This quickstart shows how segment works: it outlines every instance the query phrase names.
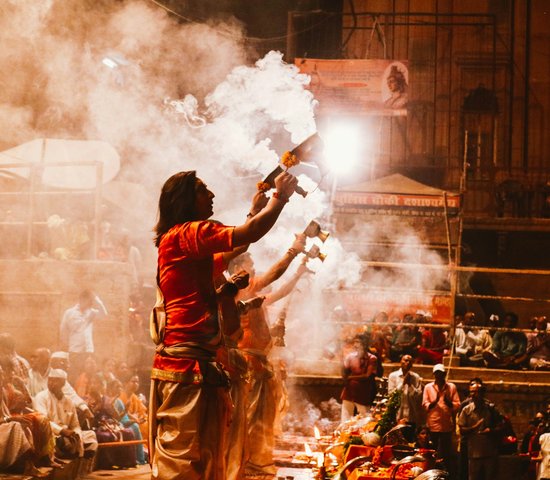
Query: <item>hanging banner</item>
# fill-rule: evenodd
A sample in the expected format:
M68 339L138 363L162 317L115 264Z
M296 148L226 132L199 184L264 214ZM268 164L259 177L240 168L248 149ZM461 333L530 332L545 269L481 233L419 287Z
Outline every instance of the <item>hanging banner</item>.
M295 63L302 73L308 74L311 78L309 88L319 102L319 113L354 115L361 114L372 115L403 116L407 114L408 91L409 81L407 61L375 59L343 60L333 60L296 58Z
M419 195L352 192L336 192L334 203L334 210L338 213L349 213L379 215L422 216L442 216L446 213L444 209L445 199L443 196L439 197ZM447 215L454 216L458 214L460 205L460 197L457 195L447 197Z
M354 185L343 187L337 190L334 196L333 205L336 213L415 216L440 216L444 215L455 216L459 213L461 205L461 197L458 193L449 192L421 183L399 174L393 174L388 176Z

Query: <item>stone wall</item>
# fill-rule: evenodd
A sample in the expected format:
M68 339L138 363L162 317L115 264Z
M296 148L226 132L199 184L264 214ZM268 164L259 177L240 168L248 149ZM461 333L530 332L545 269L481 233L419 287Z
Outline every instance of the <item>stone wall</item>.
M550 399L550 372L512 371L454 367L449 372L450 381L456 384L459 391L460 399L467 397L468 383L471 378L478 377L482 378L487 387L487 398L496 404L500 411L510 418L517 436L520 440L527 428L528 423L534 416L537 411L546 411L546 401ZM340 395L343 385L342 377L333 374L297 375L290 374L287 381L287 385L292 404L294 399L307 400L317 407L322 402L333 398L339 401ZM425 384L432 381L432 366L418 365L413 368L423 379ZM384 376L399 368L398 364L386 363L384 367ZM334 371L332 361L325 371Z
M54 350L59 348L59 326L64 311L77 303L79 292L85 288L90 288L101 298L109 313L107 319L97 323L94 329L94 341L98 358L102 359L111 354L118 359L127 358L130 340L128 321L129 296L130 292L130 270L128 264L119 262L65 261L33 259L29 260L0 260L0 332L10 332L16 339L18 352L28 358L35 348L44 346Z

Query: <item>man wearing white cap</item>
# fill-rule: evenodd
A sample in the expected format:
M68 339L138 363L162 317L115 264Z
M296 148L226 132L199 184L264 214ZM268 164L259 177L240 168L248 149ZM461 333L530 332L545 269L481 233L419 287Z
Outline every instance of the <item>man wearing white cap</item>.
M78 394L68 380L66 380L62 388L63 394L72 402L76 409L82 422L84 422L84 419L89 419L93 418L93 415L87 404ZM68 372L69 364L69 354L66 352L59 351L54 353L51 355L50 364L52 369L59 369Z
M443 364L437 364L433 366L434 382L429 383L424 387L422 405L426 413L426 424L430 431L430 434L438 453L439 458L442 458L452 478L454 478L455 468L455 452L453 452L453 445L452 438L454 427L454 416L460 406L460 401L455 384L446 381L446 372Z
M67 375L64 370L52 368L48 375L48 389L38 393L33 401L34 409L49 418L53 433L56 437L56 445L60 457L71 458L84 456L93 458L98 445L95 432L81 429L75 407L69 398L64 395L63 388L66 382Z

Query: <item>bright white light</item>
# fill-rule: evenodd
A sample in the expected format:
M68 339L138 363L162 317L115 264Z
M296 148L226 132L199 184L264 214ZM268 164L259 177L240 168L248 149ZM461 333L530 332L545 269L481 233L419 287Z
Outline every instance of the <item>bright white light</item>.
M361 134L359 125L347 122L330 125L327 129L323 136L325 146L324 155L329 168L336 174L343 174L351 171L354 165L358 164L361 144Z
M109 57L105 57L102 59L102 63L108 67L112 69L113 69L117 68L118 64L118 63Z
M124 67L130 65L130 62L121 54L115 51L112 51L103 57L102 62L103 64L112 69L116 69L118 67Z

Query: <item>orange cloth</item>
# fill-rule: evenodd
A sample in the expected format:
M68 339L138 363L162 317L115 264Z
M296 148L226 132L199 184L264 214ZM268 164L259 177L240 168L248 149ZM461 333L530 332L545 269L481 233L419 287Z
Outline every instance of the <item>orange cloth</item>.
M75 390L80 397L82 398L86 398L89 394L89 378L88 373L84 372L79 375L79 376L76 381L75 386Z
M252 349L267 355L271 349L272 345L272 339L265 311L265 307L261 306L260 308L251 309L245 314L241 316L241 327L243 331L242 339L239 342L239 349ZM259 295L259 289L258 281L252 277L247 288L240 291L237 296L237 300L247 300ZM256 357L251 355L247 355L247 360L251 368L256 371L262 371L264 367L263 363Z
M228 227L212 221L197 221L177 225L163 235L158 250L159 283L165 302L165 309L167 318L164 344L168 346L183 342L194 342L200 344L215 344L220 334L218 321L216 296L213 281L213 273L219 269L219 258L214 259L214 254L233 250L233 227ZM197 363L194 359L169 357L156 354L153 365L155 369L171 372L199 372Z
M127 413L135 417L138 421L139 428L143 438L148 438L148 412L147 408L136 394L132 393L129 397L125 391L122 391L119 398L124 404L126 408Z

